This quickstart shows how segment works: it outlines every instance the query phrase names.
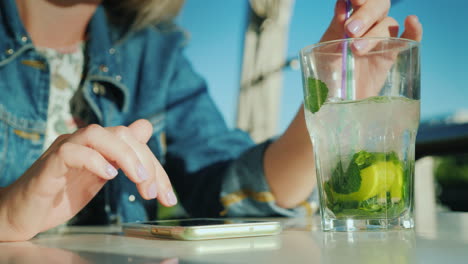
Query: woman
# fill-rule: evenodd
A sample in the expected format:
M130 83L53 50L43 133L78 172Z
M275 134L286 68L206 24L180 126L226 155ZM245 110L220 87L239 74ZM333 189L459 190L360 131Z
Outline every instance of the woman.
M155 218L155 198L165 207L178 203L172 185L176 189L183 206L193 216L286 215L291 217L305 210L299 205L309 197L314 186L312 154L301 108L288 129L279 139L255 146L246 134L237 130L229 131L208 94L205 83L192 69L182 52L185 34L169 23L181 7L181 1L169 0L66 0L5 0L0 2L0 50L6 51L0 55L0 187L0 241L26 240L41 232L65 222L73 217L97 194L95 206L106 200L106 217L115 216L122 222ZM388 16L389 0L353 0L354 13L346 23L344 1L338 0L331 24L321 40L340 39L346 32L350 37L395 36L396 21ZM420 41L423 29L415 16L407 17L403 37Z

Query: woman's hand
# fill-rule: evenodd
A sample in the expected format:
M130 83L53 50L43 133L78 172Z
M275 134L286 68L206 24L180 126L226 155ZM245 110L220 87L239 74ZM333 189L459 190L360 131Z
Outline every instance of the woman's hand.
M60 136L42 156L13 184L1 190L0 203L0 241L10 240L28 240L38 233L56 226L70 219L76 214L92 199L108 180L113 179L117 174L117 169L121 169L137 186L142 197L148 200L157 198L164 206L172 206L177 202L167 175L162 167L146 144L152 134L152 126L148 121L139 120L127 127L122 126L105 128L98 125L91 125L79 130L74 133Z
M353 38L362 37L397 37L399 28L397 21L392 18L387 16L390 6L390 0L350 0L354 11L348 20L346 20L346 5L345 0L337 0L335 8L335 14L327 30L322 37L321 42L326 41L341 39L346 35ZM400 37L420 41L422 38L422 26L415 15L407 17L405 21L405 30Z

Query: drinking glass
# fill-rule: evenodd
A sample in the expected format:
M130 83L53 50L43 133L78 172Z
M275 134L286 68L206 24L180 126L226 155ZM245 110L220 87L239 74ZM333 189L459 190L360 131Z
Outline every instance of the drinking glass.
M300 53L300 58L303 83L305 119L313 146L320 203L322 229L326 231L343 231L397 229L405 229L414 227L413 212L413 194L415 147L415 140L420 118L420 66L419 43L408 39L392 38L355 38L319 43L303 48Z

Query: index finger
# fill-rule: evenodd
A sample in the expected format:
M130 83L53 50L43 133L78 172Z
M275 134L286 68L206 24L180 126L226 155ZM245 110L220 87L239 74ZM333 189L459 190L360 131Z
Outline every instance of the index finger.
M164 206L172 206L177 203L177 199L174 193L171 183L167 174L164 169L151 150L144 142L140 142L134 133L135 131L129 127L118 126L105 128L130 146L142 162L149 173L149 177L146 181L136 183L140 194L146 199L150 199L157 198ZM140 124L150 125L147 121ZM150 133L152 130L152 126L147 132ZM148 139L150 135L146 135Z
M362 5L358 7L355 7L354 11L350 18L346 21L345 25L345 29L348 35L353 38L360 37L373 27L373 25L385 18L387 16L390 5L390 0L373 0L371 1L367 1Z

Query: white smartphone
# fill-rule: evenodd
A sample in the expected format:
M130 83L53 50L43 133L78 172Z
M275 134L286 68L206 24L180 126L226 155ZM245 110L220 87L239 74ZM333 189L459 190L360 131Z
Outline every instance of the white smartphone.
M275 235L281 233L281 226L279 222L271 221L237 220L209 218L196 218L192 219L166 220L128 223L123 224L123 231L126 235L135 236L150 236L183 240L198 240L241 237Z

